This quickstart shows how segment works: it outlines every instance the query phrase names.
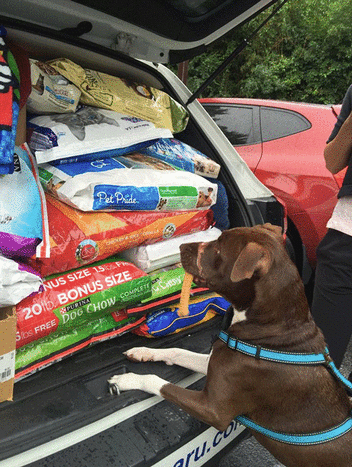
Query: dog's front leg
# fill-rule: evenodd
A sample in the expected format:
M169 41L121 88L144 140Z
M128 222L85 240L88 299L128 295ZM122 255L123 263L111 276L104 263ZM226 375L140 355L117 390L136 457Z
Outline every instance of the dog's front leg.
M214 391L206 388L201 391L188 390L166 381L155 375L140 375L131 373L113 376L109 381L110 385L116 388L116 392L137 389L159 396L177 405L191 415L200 420L222 431L225 430L233 419L231 412L229 401L223 399L222 395L216 397Z
M211 355L201 354L178 348L158 349L143 347L135 347L125 352L126 357L133 361L143 362L152 361L162 361L169 365L178 365L196 372L198 372L206 375L210 356Z

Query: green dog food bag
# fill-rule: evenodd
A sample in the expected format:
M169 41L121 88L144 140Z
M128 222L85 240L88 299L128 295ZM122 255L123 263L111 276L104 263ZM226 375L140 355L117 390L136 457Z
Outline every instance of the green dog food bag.
M72 328L58 330L34 342L32 342L16 350L15 377L16 381L21 379L77 353L92 345L120 336L140 326L146 320L145 316L141 317L128 317L126 313L122 310L115 313L114 319L111 314L82 324L76 328Z
M16 347L18 348L44 337L56 331L66 330L70 328L77 328L83 324L105 316L151 296L151 279L147 274L131 263L110 258L108 259L58 275L50 276L44 281L42 291L23 300L16 306L17 318L17 328Z

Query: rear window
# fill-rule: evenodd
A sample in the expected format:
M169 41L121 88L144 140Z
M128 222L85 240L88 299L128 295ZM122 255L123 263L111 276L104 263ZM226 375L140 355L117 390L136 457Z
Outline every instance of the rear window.
M233 146L239 146L260 143L260 135L258 125L255 121L255 108L248 106L224 105L206 105L205 103L204 107L229 140Z
M297 112L275 108L261 107L260 114L262 136L263 142L271 141L277 139L298 133L309 129L311 126L310 122L303 116Z

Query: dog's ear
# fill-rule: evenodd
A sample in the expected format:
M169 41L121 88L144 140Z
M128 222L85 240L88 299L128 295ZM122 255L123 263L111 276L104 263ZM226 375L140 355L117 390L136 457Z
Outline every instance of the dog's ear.
M254 242L250 242L242 250L236 260L231 273L230 278L232 282L238 282L245 279L250 279L256 271L262 276L266 274L269 270L271 265L271 256L268 250L263 246Z
M275 234L280 237L282 237L282 229L280 226L274 225L270 223L266 223L261 226L262 227L271 232Z

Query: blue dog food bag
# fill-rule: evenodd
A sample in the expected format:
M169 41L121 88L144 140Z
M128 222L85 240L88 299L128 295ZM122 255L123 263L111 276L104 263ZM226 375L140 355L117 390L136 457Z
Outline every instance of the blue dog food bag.
M174 138L162 138L146 148L141 150L141 153L161 160L170 164L179 169L185 170L203 176L211 178L217 178L220 170L220 165L196 149Z
M200 324L212 318L217 314L223 316L230 305L228 301L214 292L210 292L207 296L203 296L191 298L189 302L189 314L185 316L179 316L177 312L180 304L176 304L148 314L146 321L140 327L133 331L136 334L148 337L160 337L171 334L177 333L186 329Z

